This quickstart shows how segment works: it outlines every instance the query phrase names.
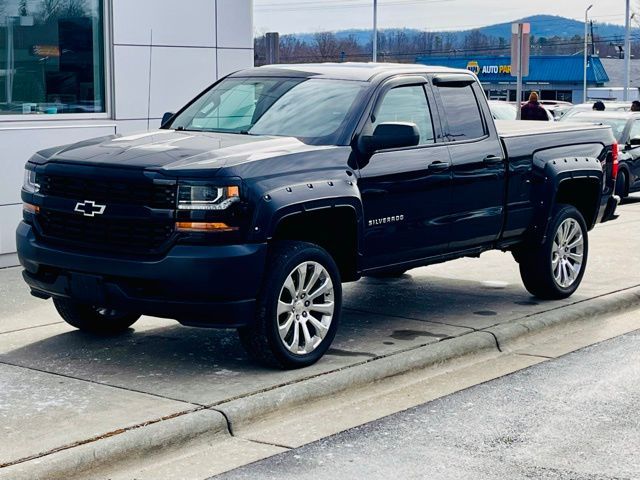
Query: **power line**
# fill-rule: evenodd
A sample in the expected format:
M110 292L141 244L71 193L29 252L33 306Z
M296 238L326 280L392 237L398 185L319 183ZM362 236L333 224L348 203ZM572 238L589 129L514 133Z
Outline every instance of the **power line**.
M283 4L276 4L256 5L254 9L258 11L277 12L297 11L303 8L306 11L330 10L351 9L371 9L371 2L363 3L356 1L343 0L333 2L330 0L324 0L320 6L317 1L305 2L298 2ZM391 0L380 4L381 8L396 6L410 6L441 3L449 3L456 0Z

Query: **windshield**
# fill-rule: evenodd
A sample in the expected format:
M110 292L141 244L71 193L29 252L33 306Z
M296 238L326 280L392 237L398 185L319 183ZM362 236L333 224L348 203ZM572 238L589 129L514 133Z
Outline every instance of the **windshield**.
M600 124L611 127L614 135L616 139L619 143L622 143L624 131L627 124L627 119L601 118L594 116L575 116L571 118L571 122L590 123Z
M491 102L490 107L494 117L497 120L516 120L517 115L517 111L516 107L512 105L507 103L495 102Z
M349 119L351 110L356 100L368 84L360 82L318 79L290 78L228 78L216 85L174 119L169 128L180 130L295 137L309 144L331 145L336 143Z

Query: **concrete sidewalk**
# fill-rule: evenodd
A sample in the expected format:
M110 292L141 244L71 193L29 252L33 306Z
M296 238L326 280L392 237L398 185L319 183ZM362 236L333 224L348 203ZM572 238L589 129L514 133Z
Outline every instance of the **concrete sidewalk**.
M573 312L567 319L587 313L601 304L616 309L616 301L634 302L634 287L640 286L640 248L640 202L634 201L622 207L620 220L600 226L592 233L589 266L581 289L569 300L545 303L532 298L521 285L517 265L508 254L491 252L480 259L466 259L413 271L398 280L365 279L345 287L345 310L342 324L332 349L320 363L308 369L291 372L267 370L251 364L241 348L234 332L189 329L161 319L143 318L129 333L113 339L94 338L75 331L60 321L51 304L31 298L21 281L19 269L0 270L0 457L0 479L4 473L43 464L57 452L69 455L100 442L117 442L118 438L151 426L174 425L186 439L185 418L209 409L206 418L213 433L233 428L233 411L225 406L250 403L259 394L273 391L274 405L296 400L288 397L283 386L320 383L329 392L332 381L355 367L367 364L368 370L383 369L417 349L432 346L434 352L454 351L463 340L495 348L495 331L508 338L508 332L526 332L526 327L516 328L529 318L553 318L555 323L563 321L562 312ZM278 452L278 447L256 448L254 460ZM238 464L253 460L239 457ZM146 448L160 448L151 442Z

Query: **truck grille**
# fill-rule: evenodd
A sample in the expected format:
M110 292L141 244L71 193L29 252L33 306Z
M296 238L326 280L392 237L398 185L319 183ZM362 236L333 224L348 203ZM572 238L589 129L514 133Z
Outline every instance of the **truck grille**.
M160 249L172 236L174 229L174 221L127 219L91 218L76 214L69 214L45 209L41 209L38 220L42 233L47 239L60 241L65 244L72 244L84 246L93 250L104 250L123 253L151 253Z
M176 185L157 185L150 181L144 182L129 182L111 179L99 179L42 174L37 179L40 185L40 191L43 195L80 200L90 199L97 202L103 202L150 207L160 209L174 209L176 202Z

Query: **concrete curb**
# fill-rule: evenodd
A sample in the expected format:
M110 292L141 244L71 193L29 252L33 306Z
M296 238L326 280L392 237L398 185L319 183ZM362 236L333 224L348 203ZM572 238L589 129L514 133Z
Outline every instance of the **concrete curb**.
M361 387L393 376L459 359L472 360L474 356L478 360L497 354L529 336L603 315L607 315L640 306L640 286L533 315L508 324L499 325L436 343L375 359L367 362L231 401L147 425L140 426L109 437L59 451L43 457L0 469L0 480L53 480L75 478L87 478L87 472L152 454L204 442L229 438L235 427L241 427L280 410L334 395L348 389Z
M92 476L88 473L120 462L129 461L156 453L165 449L185 446L192 442L200 443L206 439L215 439L229 436L226 420L221 413L210 410L201 410L194 412L190 412L183 415L125 431L106 438L56 452L41 458L14 465L0 470L0 480L59 480L73 478L87 478Z
M403 352L375 359L368 362L336 371L307 380L277 388L217 405L213 408L224 413L232 428L243 426L271 413L333 395L351 388L356 388L397 375L471 355L478 356L498 353L495 340L488 332L472 332L465 335Z
M634 287L629 289L595 298L547 312L533 315L507 324L502 324L481 330L494 335L500 349L505 351L530 337L545 331L578 323L602 316L612 315L618 312L640 306L640 287Z

